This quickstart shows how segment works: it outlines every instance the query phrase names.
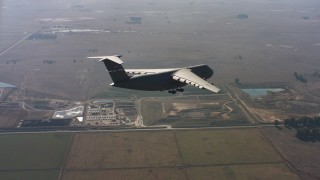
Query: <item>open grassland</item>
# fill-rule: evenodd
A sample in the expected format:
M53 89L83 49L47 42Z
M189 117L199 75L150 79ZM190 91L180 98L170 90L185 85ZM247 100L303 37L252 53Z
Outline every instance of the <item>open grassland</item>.
M221 180L236 179L240 180L255 179L267 180L271 178L275 180L297 180L300 178L290 171L284 164L280 163L281 164L265 164L243 165L221 166L196 167L180 168L156 168L134 169L112 170L105 170L83 171L67 171L64 173L63 180L70 180L75 179L80 180L93 179L91 180L108 179L138 180L151 179L179 179L183 180L185 179L198 180L217 179Z
M16 171L0 172L0 179L5 180L20 180L24 179L37 180L58 180L59 178L60 171L54 171L56 170L48 171L39 171L35 170L33 171Z
M320 142L306 142L299 140L296 136L296 130L292 129L283 128L282 130L272 127L266 127L262 130L282 155L297 171L303 179L320 179L319 165L320 161L320 155L319 157L320 149Z
M163 97L163 98L167 97L169 98L178 96L178 94L174 95L170 94L166 91L145 91L129 89L106 86L102 89L99 89L91 88L89 93L89 97L93 99L98 98L109 98L126 99L130 98L133 99L151 97ZM110 75L105 75L108 76Z
M176 141L172 132L160 131L156 131L152 132L143 132L109 133L83 133L75 135L73 143L67 164L67 168L85 169L108 168L140 167L146 167L171 166L181 163L176 146Z
M21 119L27 115L27 112L25 110L21 109L14 109L4 108L0 108L0 128L12 128L16 127Z
M46 134L27 134L5 135L0 135L0 142L1 146L0 151L0 170L15 170L38 169L52 169L61 168L66 158L68 148L72 138L72 135L68 134L58 133L60 134L52 133Z
M205 165L203 164L222 165L244 163L272 163L281 161L280 157L270 144L263 136L258 129L252 128L246 129L218 130L208 130L196 131L190 130L180 131L176 131L176 135L182 158L184 163L190 165Z
M21 120L28 119L47 119L48 117L52 117L53 111L49 111L31 110L27 111L19 107L20 108L0 108L0 128L16 128Z
M224 94L213 94L213 93L209 95L200 95L196 96L199 101L217 101L221 100L223 101L230 100L230 97L228 95ZM219 87L220 89L220 86Z
M7 82L22 88L36 89L58 95L80 99L86 99L89 91L93 95L103 92L111 80L103 64L85 60L87 56L118 54L124 55L124 68L159 68L184 67L196 64L207 64L215 70L215 77L214 82L233 82L237 77L243 82L294 81L293 72L306 73L313 71L319 64L319 43L317 23L319 23L319 1L313 0L306 4L300 0L287 0L281 1L281 8L278 1L248 0L233 2L223 2L206 0L192 3L181 1L174 2L166 0L159 3L151 3L144 1L133 2L126 0L121 3L108 1L101 2L81 1L81 8L75 6L73 1L68 0L58 5L51 3L40 3L35 0L30 0L27 5L9 1L2 5L3 24L0 29L1 42L0 47L0 52L3 52L28 34L40 29L51 28L58 25L71 27L69 32L58 32L56 40L24 40L1 56L0 65L1 78ZM126 24L131 16L137 16L142 18L142 24ZM243 20L236 17L240 13L246 13L249 17ZM53 60L55 64L46 64L43 60ZM72 32L72 30L88 30L88 32ZM16 64L6 62L12 60L17 60ZM45 9L47 16L42 15ZM263 8L265 11L256 11ZM301 18L308 15L307 19Z
M276 180L296 180L301 179L289 170L288 167L283 164L251 164L249 165L242 165L222 166L200 167L187 168L188 174L190 179L204 180L211 179L227 180L231 179L244 180L250 179L269 180L271 179Z
M169 179L182 180L187 179L185 174L185 170L177 168L148 168L144 169L137 169L115 170L108 170L86 171L66 171L62 179L65 180L88 180L86 179L94 180L109 179L130 180L161 179Z
M161 117L163 113L163 109L162 102L159 100L143 100L141 103L141 113L143 116L143 121L145 125L149 125L156 121L157 120L161 119Z
M194 130L154 131L122 132L76 133L77 134L53 133L6 135L0 135L1 148L0 153L0 179L57 179L60 175L60 169L64 170L60 179L64 180L79 179L134 179L241 179L283 179L298 179L297 175L290 171L281 158L262 134L258 128L243 128L245 129L211 130Z
M222 121L212 122L211 125L235 125L244 124L248 124L251 122L248 120L249 116L248 118L240 107L236 102L231 102L233 103L228 103L227 106L232 109L232 112L227 114L226 118Z
M75 135L67 166L62 178L63 180L78 179L168 179L265 179L299 179L284 163L281 158L257 128L248 128L246 129L214 130L181 130L173 131L141 132L99 133L80 133Z
M203 98L208 96L200 96L195 95L186 97L183 96L179 97L167 98L149 99L145 99L141 101L141 113L143 117L143 121L145 125L169 124L173 127L188 127L211 126L219 126L238 125L249 124L245 115L238 105L230 101L228 96L222 95L209 96L211 100L200 100L200 97Z

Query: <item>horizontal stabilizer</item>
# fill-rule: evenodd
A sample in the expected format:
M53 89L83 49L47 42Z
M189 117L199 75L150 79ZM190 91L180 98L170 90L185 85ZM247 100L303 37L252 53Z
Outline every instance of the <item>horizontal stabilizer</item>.
M102 61L109 60L119 64L121 64L124 62L120 59L121 55L114 55L112 56L102 56L88 57L86 58L95 59L99 59L99 61Z

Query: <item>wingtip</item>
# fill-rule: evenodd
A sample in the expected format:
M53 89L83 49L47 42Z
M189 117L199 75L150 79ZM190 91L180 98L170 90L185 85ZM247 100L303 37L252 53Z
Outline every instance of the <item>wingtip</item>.
M219 88L215 87L212 91L215 93L219 93L221 90Z

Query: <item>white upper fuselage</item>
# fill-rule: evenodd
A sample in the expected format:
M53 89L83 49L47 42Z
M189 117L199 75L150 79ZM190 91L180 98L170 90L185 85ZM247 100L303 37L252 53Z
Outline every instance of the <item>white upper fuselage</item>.
M216 93L221 90L215 86L211 83L205 81L213 75L213 71L208 65L202 65L190 66L182 68L155 69L124 69L121 65L123 62L118 54L113 56L109 56L89 57L90 58L99 58L105 65L113 81L112 86L123 88L139 90L152 91L156 91L169 90L169 92L175 92L175 88L181 90L181 86L182 87L188 84L203 89L207 89Z
M122 82L114 83L113 86L118 87L131 89L142 90L152 91L174 89L184 86L190 83L187 82L188 77L185 77L185 82L175 80L174 78L178 72L182 72L180 70L191 71L189 72L198 76L202 79L208 79L213 75L213 71L206 65L196 65L198 66L193 66L182 68L159 69L126 69L125 71L129 74L134 75L130 79ZM192 85L197 84L194 81Z

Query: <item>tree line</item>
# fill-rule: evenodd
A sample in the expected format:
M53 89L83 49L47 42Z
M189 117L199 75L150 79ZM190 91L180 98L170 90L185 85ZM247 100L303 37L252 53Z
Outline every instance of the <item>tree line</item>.
M7 60L6 63L8 66L10 63L15 64L16 64L18 60L17 59L13 59L11 60Z
M43 60L43 63L46 64L54 64L57 63L53 60Z
M303 83L307 83L308 81L303 75L296 72L294 72L294 76L296 79L297 80Z
M57 35L56 34L42 33L35 33L31 35L26 39L29 40L50 40L57 39Z
M319 71L315 71L313 74L313 76L317 78L317 77L320 78L320 72Z
M303 141L320 141L320 117L304 117L300 118L293 118L287 119L284 121L284 125L288 128L293 128L297 130L296 137Z

